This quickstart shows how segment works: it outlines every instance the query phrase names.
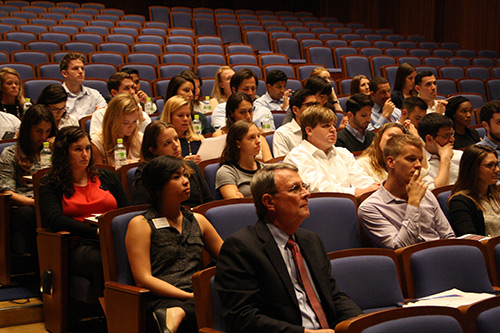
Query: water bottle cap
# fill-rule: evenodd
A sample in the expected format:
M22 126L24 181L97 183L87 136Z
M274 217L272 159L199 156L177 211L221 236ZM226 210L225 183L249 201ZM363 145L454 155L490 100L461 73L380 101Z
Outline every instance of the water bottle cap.
M151 101L151 98L149 97L147 97L147 101Z
M210 98L210 96L205 96L205 100L207 100L207 102Z
M44 142L43 145L44 148L49 148L50 147L50 143L48 142Z
M118 144L123 144L123 139L122 138L118 138L117 141Z
M32 100L30 98L25 98L26 102L28 103Z
M199 115L195 114L197 115L194 116L195 120L199 120Z

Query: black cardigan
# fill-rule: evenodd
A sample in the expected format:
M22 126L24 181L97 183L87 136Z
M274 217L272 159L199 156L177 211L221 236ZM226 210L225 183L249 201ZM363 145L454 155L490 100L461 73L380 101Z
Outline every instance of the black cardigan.
M471 199L461 195L456 195L449 201L449 207L450 223L457 237L466 234L470 234L485 235L485 224L482 210L479 209Z
M192 161L187 160L186 163L194 172L189 178L190 186L190 197L185 201L182 204L192 208L193 207L209 202L213 201L212 195L198 165ZM147 164L147 162L143 162L137 169L133 179L132 188L130 191L132 204L136 205L139 204L152 204L152 201L142 182L142 171Z
M55 187L53 182L49 178L44 178L40 187L40 191L39 195L41 215L51 230L55 232L62 231L69 231L74 236L93 239L97 239L97 227L90 227L86 224L64 215L62 205L63 193ZM129 205L127 196L118 177L112 172L108 170L99 169L99 178L101 182L100 189L107 190L116 198L118 208L124 207Z

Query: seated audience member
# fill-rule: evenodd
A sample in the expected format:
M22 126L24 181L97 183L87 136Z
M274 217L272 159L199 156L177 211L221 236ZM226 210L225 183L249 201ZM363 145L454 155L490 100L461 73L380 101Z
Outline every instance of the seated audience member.
M195 96L195 81L192 74L186 75L177 75L172 77L168 85L165 97L165 103L169 99L174 96L181 96L189 103L188 105L190 109L191 120L194 120L194 115L198 115L202 126L202 134L206 134L212 132L210 125L207 120L205 115L199 112L195 112L192 107L193 100Z
M264 95L260 97L255 100L254 105L258 107L263 107L271 111L276 110L286 111L288 109L289 101L289 97L291 93L291 89L286 89L287 82L288 78L285 73L280 70L272 70L267 74L266 79L266 87L267 91Z
M112 98L119 94L127 93L134 97L135 100L138 105L139 115L139 121L138 126L140 131L143 132L145 128L151 121L149 115L143 111L142 106L140 106L139 99L135 89L135 84L131 75L124 72L118 72L112 75L111 75L107 82L107 87ZM92 135L102 131L103 119L108 108L102 108L97 110L92 114L90 126L90 134Z
M328 98L327 102L322 106L325 106L331 109L336 112L343 112L334 89L335 84L334 82L332 86L332 80L333 82L330 72L324 67L316 67L311 73L309 77L309 78L316 77L314 76L320 77L327 81L332 87L332 89L331 93ZM306 87L304 88L308 89L312 88Z
M213 88L211 94L212 98L210 100L210 104L212 112L214 111L218 104L226 102L229 97L232 93L230 85L230 81L235 72L228 66L221 66L216 73Z
M154 121L145 129L141 150L141 161L144 161L136 170L131 191L130 192L132 204L136 204L151 203L151 199L142 182L142 172L147 163L159 156L170 156L182 158L181 151L181 147L177 133L173 125L160 121ZM189 175L190 191L190 195L188 199L181 203L186 206L194 207L213 200L211 193L198 165L192 161L186 159L186 164L193 173Z
M121 72L123 72L129 74L132 78L132 80L134 84L135 95L137 96L138 100L141 104L142 109L145 111L144 105L147 101L147 97L151 98L152 108L152 113L156 113L157 111L157 107L155 98L148 96L146 92L142 90L141 89L141 81L139 76L139 72L137 69L130 67L125 67L127 68L122 68Z
M32 175L41 168L40 161L40 152L45 141L52 142L57 130L53 115L45 105L36 105L31 107L25 112L20 127L17 143L4 149L0 157L0 191L4 194L11 194L11 247L14 253L30 253L35 259L37 254L36 241L36 223L33 193L33 184L22 177Z
M326 80L319 76L311 76L307 81L304 88L312 91L316 98L316 99L320 106L328 107L327 104L329 97L332 93L333 89L331 85ZM289 122L294 118L294 114L289 107L283 121L283 125Z
M446 107L445 115L453 121L454 135L455 139L453 148L456 149L466 148L467 146L472 145L480 141L480 136L476 129L468 127L472 122L473 112L472 105L467 98L461 96L457 96L448 100Z
M359 93L351 96L346 103L348 122L345 128L337 134L337 139L336 146L345 148L352 152L362 151L369 147L376 133L367 130L369 123L370 125L372 108L374 104L371 98L367 95Z
M104 213L128 205L128 200L120 181L114 173L108 170L94 168L90 137L81 127L69 126L60 130L55 139L52 163L52 169L42 181L39 195L41 214L51 230L55 232L62 231L69 231L72 237L68 255L69 271L74 274L86 277L91 280L98 296L102 298L104 289L104 281L100 248L98 228L84 223L85 218Z
M376 182L381 183L386 180L388 175L384 155L384 148L388 140L395 135L406 133L405 128L400 123L396 122L397 123L388 123L382 126L377 132L370 146L357 158L355 163L363 169L367 175L373 178Z
M213 134L214 138L221 135L227 134L229 129L236 121L243 120L253 121L253 106L250 97L244 93L237 92L231 95L226 103L226 125L218 131ZM255 158L260 159L267 161L273 158L270 148L266 140L261 140L261 150Z
M184 97L179 95L169 98L166 102L160 120L173 125L181 143L181 154L185 159L192 160L197 163L201 161L200 157L197 153L202 141L203 141L204 137L195 133L192 124L191 111L189 103Z
M312 192L338 192L358 195L378 189L379 184L375 184L372 178L367 175L361 168L355 165L355 158L347 149L335 147L337 137L335 126L337 119L336 114L330 109L319 106L313 106L305 110L300 117L300 121L303 141L287 155L284 161L295 165L298 169L299 174L304 181L310 185Z
M491 147L479 145L471 145L464 152L460 164L460 168L458 178L451 195L449 202L450 223L456 235L461 236L465 234L470 234L483 235L493 237L500 235L500 191L496 185L500 169L498 163L498 158L497 154Z
M391 99L395 106L400 110L403 106L403 102L405 98L408 98L413 96L417 96L417 92L414 90L415 82L415 77L417 74L416 68L412 65L408 63L400 64L397 70L393 89L391 95Z
M418 136L418 125L421 119L426 115L427 105L424 100L418 97L409 97L404 99L403 104L403 108L401 111L401 117L398 121L405 127L409 134L413 135Z
M370 90L369 86L370 80L364 75L358 75L354 77L351 79L350 93L352 95L360 93L370 96Z
M378 190L362 202L358 210L358 215L363 226L375 246L391 249L395 249L426 241L455 237L452 229L433 194L427 190L427 185L422 179L420 174L422 162L424 158L422 150L423 144L419 138L408 134L398 134L389 139L384 149L384 154L388 171L387 179Z
M371 120L368 130L378 129L379 128L386 123L398 121L401 117L401 109L396 108L390 97L391 95L391 88L389 83L384 77L374 77L370 82L370 94L374 104L372 109Z
M216 259L223 242L210 222L202 214L192 213L181 204L189 199L190 193L189 175L191 171L184 160L170 156L159 156L147 164L143 171L142 180L152 200L152 207L144 214L133 218L128 226L125 243L130 266L136 285L150 290L151 294L147 301L149 311L152 311L160 332L197 332L197 327L191 276L202 267L202 246Z
M60 129L67 126L79 126L78 119L71 115L66 111L66 103L68 96L67 92L64 89L60 84L51 84L44 88L38 100L38 104L45 104L52 113L54 117L57 128Z
M194 89L193 98L191 101L191 107L193 111L194 114L204 114L203 106L201 101L202 99L201 88L203 84L203 82L200 76L196 73L190 70L183 70L185 71L181 72L181 76L192 79L194 84Z
M241 92L247 94L253 102L255 100L258 83L258 78L251 70L244 68L237 71L231 78L230 83L231 93ZM271 111L266 108L254 106L253 109L253 121L260 129L264 119L268 116L271 123L271 127L274 132L275 126L273 117ZM226 122L226 103L221 103L213 110L212 117L212 127L217 130L224 126Z
M61 73L64 79L64 83L62 85L68 94L67 107L67 112L78 119L93 113L97 110L102 108L106 108L107 104L103 96L95 89L83 85L85 78L85 57L78 53L67 53L61 60L59 65Z
M9 67L4 67L0 69L0 97L1 111L11 114L19 118L23 117L24 111L24 105L26 101L24 95L24 91L20 75L16 70Z
M449 103L445 100L441 100L437 99L437 82L435 77L431 71L425 70L417 74L415 78L415 86L414 88L417 92L419 97L423 99L428 105L427 113L436 112L441 114L445 113L446 104Z
M229 129L226 140L226 145L221 156L220 167L216 174L216 189L224 199L250 197L250 182L256 171L261 168L263 164L255 159L261 149L261 144L265 139L260 136L260 132L255 124L247 120L241 120L234 123Z
M116 95L108 106L103 119L102 132L91 134L92 142L93 157L96 164L115 165L114 154L114 149L117 144L117 139L122 139L127 151L127 162L137 162L140 157L140 150L143 134L138 130L139 107L135 99L131 94L125 93Z
M463 152L459 150L453 150L454 137L453 122L448 118L441 114L433 112L423 117L419 123L418 132L424 143L425 153L425 157L428 162L429 167L427 175L422 178L429 185L429 189L433 189L437 187L453 184L455 184L458 175L460 159Z
M257 213L259 219L255 225L244 228L230 236L223 245L217 263L215 286L221 300L221 311L230 332L333 332L335 325L341 321L362 313L358 306L345 294L339 290L335 281L331 276L331 265L319 235L298 227L309 215L307 185L303 183L294 166L284 163L267 165L257 172L251 182L251 190Z
M275 157L285 156L294 148L299 145L302 140L302 134L300 126L300 116L305 109L309 107L319 105L314 94L311 90L305 89L300 89L293 92L290 98L290 108L293 113L294 118L289 122L279 127L275 132L273 138L273 152Z
M479 142L477 144L491 147L496 151L498 156L500 153L500 101L491 101L484 104L480 111L480 118L482 126L485 128L487 133L485 137ZM500 175L499 173L498 184L500 183Z

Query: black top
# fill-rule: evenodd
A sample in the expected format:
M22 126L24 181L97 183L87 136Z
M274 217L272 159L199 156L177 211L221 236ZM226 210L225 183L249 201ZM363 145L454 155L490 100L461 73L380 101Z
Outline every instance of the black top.
M202 204L213 201L213 198L206 182L202 175L201 171L197 164L189 160L185 163L195 172L189 176L190 188L190 197L181 204L191 207L195 207ZM133 179L132 188L130 192L131 196L131 203L135 205L140 204L151 204L152 201L142 182L142 172L147 163L146 161L137 168Z
M398 109L402 109L403 102L405 98L403 92L398 90L393 90L391 94L391 100Z
M62 206L63 192L57 189L49 178L45 177L42 181L39 194L41 215L48 225L51 230L55 232L62 231L69 231L73 236L77 236L85 238L98 238L96 230L96 227L88 227L88 225L64 215ZM120 181L114 173L108 170L103 169L99 169L99 179L101 183L100 189L109 191L116 199L118 208L124 207L129 205L129 201Z
M455 131L454 136L455 140L454 144L453 149L458 149L465 148L476 143L480 141L480 137L479 134L476 129L467 127L465 127L465 132L464 134L460 134Z
M449 207L450 223L457 237L467 234L485 235L485 225L483 213L475 204L471 199L463 195L456 195L449 201Z
M22 117L24 113L23 106L20 105L18 101L16 101L16 103L12 105L10 105L4 104L0 102L0 111L5 111L3 112L9 113L19 118L21 118Z
M337 136L337 141L335 145L337 147L343 147L347 149L352 152L363 151L370 146L376 133L366 130L365 133L365 139L363 143L358 140L354 135L345 128L339 132Z
M189 142L184 138L179 138L179 139L181 146L181 153L183 157L190 155L196 155L201 145L202 141L193 141Z

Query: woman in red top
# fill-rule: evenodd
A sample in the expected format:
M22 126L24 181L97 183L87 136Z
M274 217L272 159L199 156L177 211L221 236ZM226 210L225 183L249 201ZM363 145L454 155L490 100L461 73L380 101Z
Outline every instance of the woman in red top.
M92 281L98 296L103 296L104 283L100 250L98 237L99 231L97 227L88 225L83 222L85 218L128 205L128 199L118 178L113 172L106 170L98 170L94 168L90 136L80 128L75 126L69 126L60 130L56 136L52 160L52 168L47 177L43 179L40 191L40 206L42 217L53 232L68 231L73 235L69 253L69 269L71 273L86 277Z

